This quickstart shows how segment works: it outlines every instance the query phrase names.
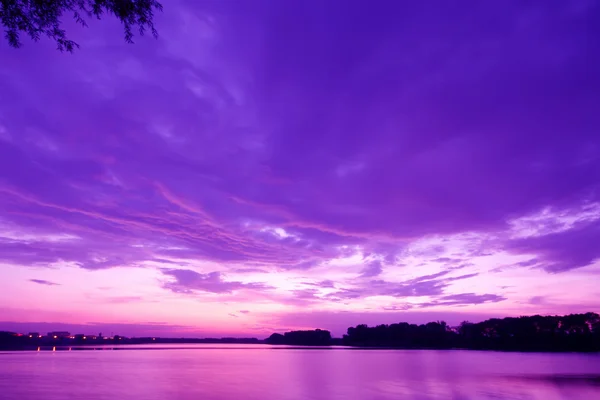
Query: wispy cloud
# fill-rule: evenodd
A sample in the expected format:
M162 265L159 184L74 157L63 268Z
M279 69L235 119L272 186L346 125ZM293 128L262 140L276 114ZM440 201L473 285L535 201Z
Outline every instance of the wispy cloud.
M191 270L179 269L162 269L162 273L167 276L172 277L176 280L164 284L164 287L176 293L190 293L196 291L218 293L230 293L237 290L257 290L271 288L263 283L245 283L234 281L227 281L223 279L220 272L214 272L203 274Z
M382 264L379 260L375 260L368 263L361 272L361 277L365 278L369 278L377 276L381 274L383 270Z
M494 303L506 300L506 297L493 294L460 293L462 294L456 294L443 296L433 302L423 303L418 306L422 307L445 306L455 306L474 305L486 303Z
M39 279L31 279L28 281L42 285L51 286L59 286L60 284L53 282L45 280Z

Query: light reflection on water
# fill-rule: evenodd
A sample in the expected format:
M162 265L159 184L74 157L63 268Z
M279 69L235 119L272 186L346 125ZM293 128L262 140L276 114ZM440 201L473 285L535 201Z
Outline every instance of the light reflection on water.
M43 351L0 353L0 399L43 400L80 399L124 399L227 400L231 399L290 400L300 399L319 400L344 399L367 400L390 399L430 400L439 399L468 400L507 399L530 400L571 400L600 398L600 354L537 354L459 351L325 350L265 347L242 345L196 345L151 347L146 345L135 348L131 346L109 347L128 351ZM148 352L142 348L157 349Z

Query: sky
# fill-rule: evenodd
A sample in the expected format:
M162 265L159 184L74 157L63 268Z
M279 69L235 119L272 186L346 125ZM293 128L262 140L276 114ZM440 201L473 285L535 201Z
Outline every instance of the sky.
M172 0L155 19L159 38L134 36L135 44L126 44L118 20L106 18L83 29L64 17L68 35L82 46L74 54L60 53L50 40L29 41L17 50L0 40L0 330L36 330L109 331L126 335L263 337L290 329L323 328L338 336L354 325L444 320L451 324L494 317L600 311L600 38L599 1L426 1L258 0L214 1Z

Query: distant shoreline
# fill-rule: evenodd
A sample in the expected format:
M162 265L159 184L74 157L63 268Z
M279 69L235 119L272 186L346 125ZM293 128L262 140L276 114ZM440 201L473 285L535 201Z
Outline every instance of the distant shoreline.
M581 353L593 353L600 352L600 315L590 312L585 314L573 314L562 316L531 316L514 318L490 319L477 323L463 322L457 327L450 327L444 321L439 321L418 325L403 322L389 325L381 325L370 327L364 324L348 328L347 334L340 338L333 338L329 331L320 329L292 331L283 334L275 333L264 340L253 338L178 338L106 336L77 334L73 335L68 332L57 331L42 335L36 332L26 334L10 332L0 332L0 351L45 349L70 348L109 348L114 345L203 344L217 344L271 345L275 347L281 345L303 348L335 348L341 346L346 348L392 350L463 350L560 353L572 352Z
M235 347L217 346L219 345L236 344L234 343L195 343L174 343L182 345L178 347L170 347L160 346L168 343L156 343L134 344L127 343L121 344L114 344L98 345L90 344L67 346L46 346L19 348L6 348L0 347L0 353L31 352L56 352L89 351L150 351L173 350L288 350L344 350L357 351L361 350L376 351L452 351L487 352L512 353L567 354L565 353L582 354L600 354L599 350L587 351L537 350L512 350L490 349L450 348L409 348L387 347L369 347L334 345L323 346L283 345L269 345L265 343L243 343L249 347ZM191 347L186 347L186 345L198 344L217 345L215 346Z
M265 340L260 340L256 338L163 338L157 337L131 338L119 336L109 338L98 336L83 336L83 335L64 337L58 337L51 335L34 337L34 335L17 334L9 332L0 332L0 351L49 349L56 348L81 348L106 347L128 345L134 346L139 345L182 344L242 344L246 345L265 344Z

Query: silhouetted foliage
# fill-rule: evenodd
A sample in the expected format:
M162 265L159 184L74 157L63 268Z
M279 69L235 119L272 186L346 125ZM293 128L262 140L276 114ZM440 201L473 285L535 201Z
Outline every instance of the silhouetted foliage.
M276 333L272 334L269 338L266 339L266 343L277 345L287 345L310 346L330 346L332 340L330 332L325 330L316 329L316 330L295 331L287 332L283 335Z
M15 332L0 331L0 349L11 349L15 348L16 349L25 347L25 341L23 337L19 337Z
M156 38L157 32L153 24L154 10L162 10L162 4L156 0L0 0L0 20L5 29L5 36L10 45L16 48L21 47L20 34L24 33L28 35L35 41L39 40L44 35L56 41L59 50L72 52L76 48L80 47L77 43L67 38L65 30L61 28L61 19L64 13L71 14L77 23L87 27L86 18L95 18L99 19L106 14L112 14L120 20L124 27L125 41L132 43L134 28L142 35L149 29Z
M564 315L562 316L537 316L497 319L491 319L478 323L462 322L458 328L452 330L443 322L433 322L423 325L402 323L372 327L361 325L349 328L343 339L344 345L366 347L415 348L431 348L440 349L457 348L487 350L533 351L600 351L600 315L593 313Z
M348 334L344 336L344 344L352 346L373 347L421 348L449 348L453 347L455 343L454 339L455 333L450 330L444 321L440 322L433 322L423 325L419 325L404 323L400 323L388 325L381 325L374 327L369 327L366 325L360 325L348 329Z
M266 343L276 345L280 345L285 344L285 340L283 335L278 333L273 333L270 337L265 340Z

